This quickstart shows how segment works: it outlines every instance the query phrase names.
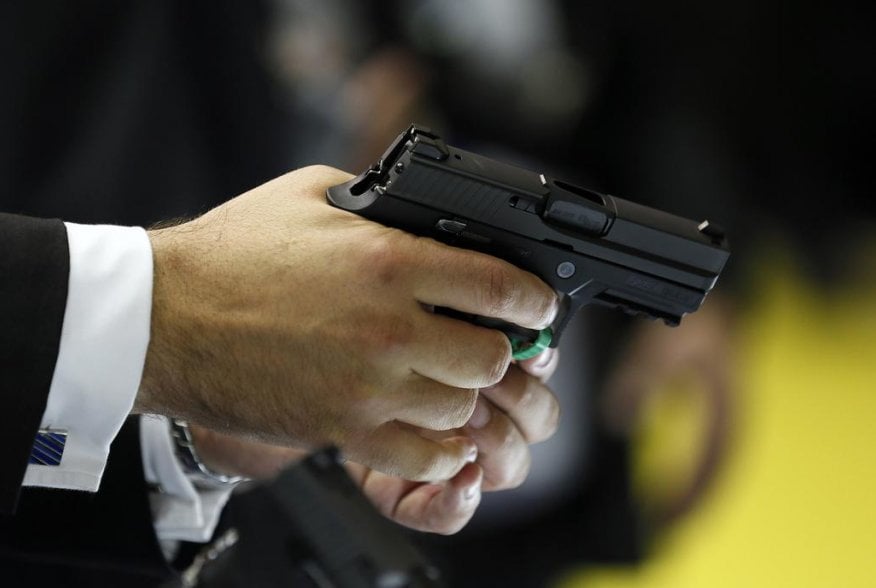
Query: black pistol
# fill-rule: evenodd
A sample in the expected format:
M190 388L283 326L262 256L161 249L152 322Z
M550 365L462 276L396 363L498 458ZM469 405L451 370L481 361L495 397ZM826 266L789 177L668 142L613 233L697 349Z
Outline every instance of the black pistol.
M409 542L399 527L382 516L361 492L341 465L341 458L337 448L327 448L311 455L299 464L284 471L268 488L269 495L278 507L273 524L283 529L287 537L284 546L292 561L310 582L293 583L312 585L316 588L439 588L444 585L439 570L424 558Z
M534 274L553 287L560 295L560 311L552 328L550 346L555 348L569 319L584 305L594 303L619 308L631 314L661 319L675 327L685 314L696 311L714 285L729 256L728 242L721 227L709 221L693 221L449 146L431 130L413 125L392 143L377 163L356 178L327 190L329 203L385 225L461 247L492 254ZM514 342L538 340L540 332L481 317L461 316L474 323L504 331Z
M332 446L316 452L285 470L275 480L238 495L225 519L233 526L223 536L227 544L221 547L215 545L181 576L162 586L166 588L189 586L201 588L238 588L242 586L288 586L318 588L440 588L444 585L440 571L415 548L399 526L382 516L349 476L343 465L339 451Z

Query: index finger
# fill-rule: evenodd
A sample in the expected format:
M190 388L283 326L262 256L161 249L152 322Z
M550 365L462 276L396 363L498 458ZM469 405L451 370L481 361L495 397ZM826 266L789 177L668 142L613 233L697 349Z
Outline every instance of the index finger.
M421 303L448 307L459 311L502 320L528 328L541 329L548 327L554 320L558 311L558 298L553 289L534 275L498 258L482 253L449 246L430 239L417 239L419 264L414 272L414 294Z

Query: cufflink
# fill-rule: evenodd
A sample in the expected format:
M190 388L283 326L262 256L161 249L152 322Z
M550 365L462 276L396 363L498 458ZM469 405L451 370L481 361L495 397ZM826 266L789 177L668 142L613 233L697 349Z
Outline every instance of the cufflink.
M30 455L29 464L56 466L60 465L64 450L67 438L67 431L63 430L44 429L40 429L37 434Z

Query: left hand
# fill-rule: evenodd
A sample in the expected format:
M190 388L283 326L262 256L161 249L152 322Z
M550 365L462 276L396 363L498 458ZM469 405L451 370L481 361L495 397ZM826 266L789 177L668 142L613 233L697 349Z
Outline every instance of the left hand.
M471 519L480 501L481 491L493 491L516 487L526 478L530 463L529 445L549 438L555 432L559 417L559 406L552 392L543 384L555 371L559 358L557 349L549 349L537 357L512 365L499 384L481 390L477 410L464 428L437 434L447 437L463 435L475 441L479 450L477 461L466 465L451 479L432 483L414 482L387 475L355 463L346 463L348 472L364 493L384 516L415 530L445 534L457 533ZM307 455L303 450L271 445L234 436L222 434L191 424L192 433L200 456L213 470L260 479L273 477L286 467Z
M445 534L452 534L460 530L470 519L480 501L480 490L483 476L481 467L474 463L467 464L450 480L437 483L413 482L390 476L356 463L347 462L345 466L350 476L379 511L389 519L415 530ZM273 445L220 433L191 424L190 428L200 457L213 470L229 474L242 475L255 479L268 479L278 474L281 470L306 456L305 450Z
M478 447L477 462L484 470L483 491L495 491L514 488L523 483L529 472L531 459L529 445L543 441L551 437L558 426L560 410L558 401L545 382L557 368L559 357L558 349L549 349L536 357L511 365L502 380L496 385L481 389L474 413L466 426L450 434L467 435Z

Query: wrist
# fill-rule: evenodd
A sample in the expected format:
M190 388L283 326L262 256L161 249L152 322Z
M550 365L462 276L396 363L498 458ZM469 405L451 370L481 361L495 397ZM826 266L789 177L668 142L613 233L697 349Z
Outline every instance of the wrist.
M184 313L178 304L183 300L176 290L174 276L182 263L176 227L147 231L152 249L153 261L153 283L150 337L142 378L134 406L134 413L149 413L185 417L192 416L185 402L189 386L183 381L186 376L183 362L177 361L182 351L178 342L186 338L180 333L184 328Z
M142 378L134 404L133 413L167 414L160 397L159 391L161 387L163 367L163 353L165 330L159 326L163 323L162 316L164 307L163 300L163 290L159 285L163 280L166 239L162 237L163 230L153 230L147 232L153 256L153 280L152 307L150 329L150 340L147 352Z

